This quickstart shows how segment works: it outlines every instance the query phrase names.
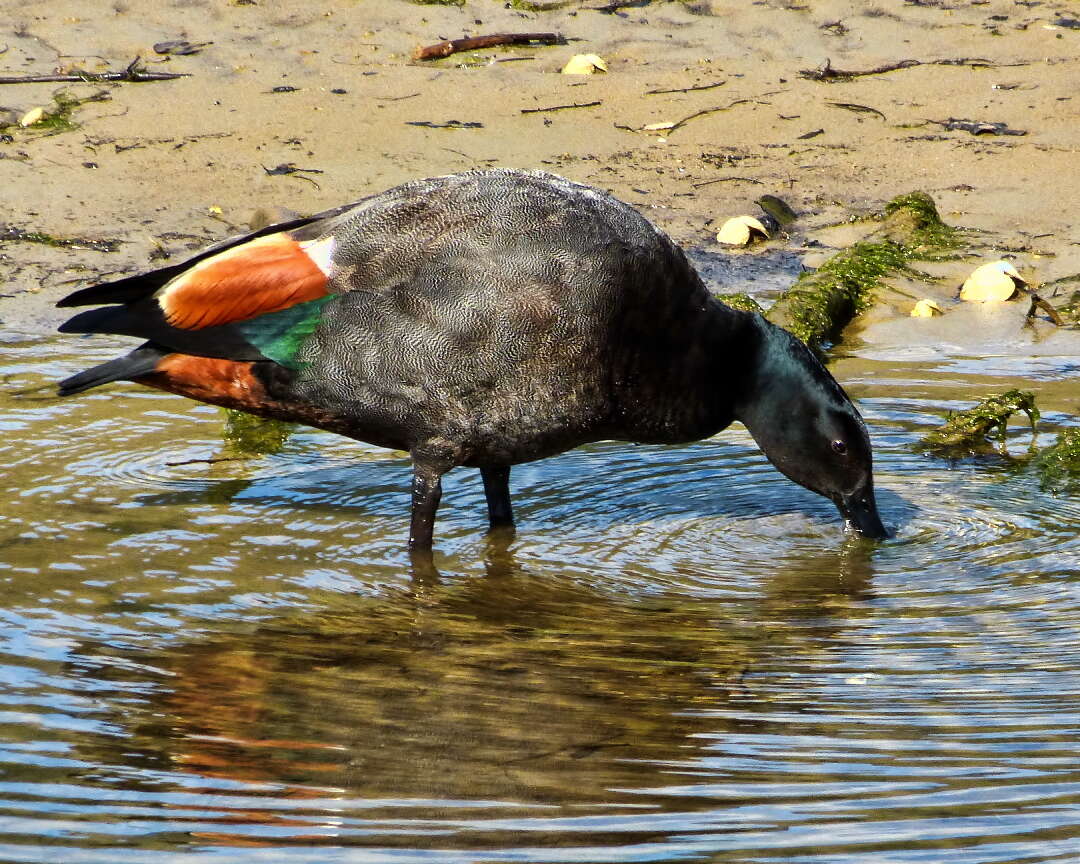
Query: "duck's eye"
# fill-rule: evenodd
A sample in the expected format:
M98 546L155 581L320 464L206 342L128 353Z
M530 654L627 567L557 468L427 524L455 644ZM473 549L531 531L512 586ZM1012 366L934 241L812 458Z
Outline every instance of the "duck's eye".
M843 456L847 454L848 450L846 443L842 440L837 439L831 442L831 447L833 451L839 455Z

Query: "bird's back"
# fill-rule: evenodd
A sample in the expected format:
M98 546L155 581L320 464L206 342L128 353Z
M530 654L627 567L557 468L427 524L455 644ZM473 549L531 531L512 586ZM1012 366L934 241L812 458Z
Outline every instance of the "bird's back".
M678 337L708 300L704 287L675 245L632 208L603 193L551 175L496 170L415 181L364 201L321 226L334 240L330 287L334 296L301 353L296 393L353 421L357 437L402 447L430 435L463 443L466 463L515 462L547 455L598 437L620 436L621 390L638 383L651 364L678 365L676 354L687 341Z

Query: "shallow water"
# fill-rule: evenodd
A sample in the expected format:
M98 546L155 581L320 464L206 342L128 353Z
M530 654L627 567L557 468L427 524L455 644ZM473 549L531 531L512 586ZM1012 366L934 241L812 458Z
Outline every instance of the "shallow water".
M942 412L1006 386L1033 385L1051 427L1076 410L1076 334L1025 336L995 357L935 335L933 351L901 337L842 345L833 370L859 400L875 438L880 509L897 536L880 546L844 537L832 505L788 483L765 462L741 427L698 445L674 448L598 444L513 471L520 532L508 549L485 539L479 478L464 469L449 476L437 533L439 575L411 573L403 551L409 470L405 459L326 434L298 429L277 454L249 458L223 441L221 412L163 394L121 384L61 402L38 388L122 350L121 339L58 340L0 332L0 593L0 862L612 862L688 860L755 862L1072 862L1080 858L1080 502L1040 491L1036 477L1001 460L946 462L915 453L910 445ZM1022 454L1031 434L1018 423L1009 447Z

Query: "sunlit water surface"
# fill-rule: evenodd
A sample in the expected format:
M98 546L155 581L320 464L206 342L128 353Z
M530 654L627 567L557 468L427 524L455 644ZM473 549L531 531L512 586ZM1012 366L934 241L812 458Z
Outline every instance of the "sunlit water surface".
M1080 851L1080 501L1043 492L1031 472L995 459L946 463L911 448L942 411L1004 387L1033 382L1050 425L1066 423L1076 400L1076 342L1061 341L1006 358L850 346L833 369L861 404L875 438L880 508L897 537L879 546L844 537L832 505L788 483L766 463L741 427L679 449L602 443L513 471L520 532L508 550L484 538L484 503L475 471L450 474L437 532L439 575L412 573L404 553L409 465L399 456L311 430L297 430L277 454L249 457L223 442L221 411L125 384L61 401L38 388L123 350L121 339L50 340L0 333L0 653L0 862L623 862L646 861L829 862L1077 862ZM1031 436L1017 424L1010 448L1022 454Z

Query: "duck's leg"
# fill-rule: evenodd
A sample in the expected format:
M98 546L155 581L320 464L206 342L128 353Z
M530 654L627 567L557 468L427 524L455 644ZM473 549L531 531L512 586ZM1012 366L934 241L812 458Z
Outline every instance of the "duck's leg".
M412 490L412 502L409 546L411 550L430 554L432 548L434 524L437 511L441 498L441 478L446 469L428 460L414 459Z
M510 466L493 466L480 468L483 481L488 510L490 528L493 530L501 528L513 528L514 520L509 488Z

